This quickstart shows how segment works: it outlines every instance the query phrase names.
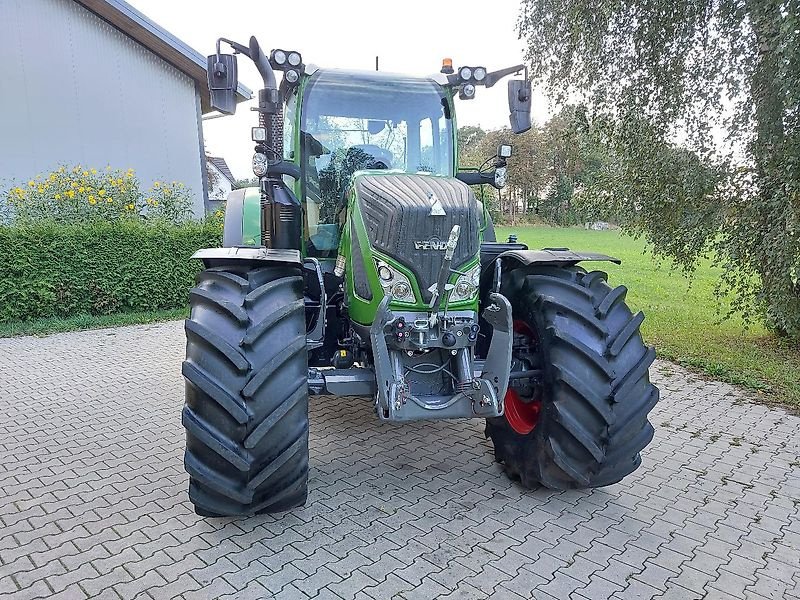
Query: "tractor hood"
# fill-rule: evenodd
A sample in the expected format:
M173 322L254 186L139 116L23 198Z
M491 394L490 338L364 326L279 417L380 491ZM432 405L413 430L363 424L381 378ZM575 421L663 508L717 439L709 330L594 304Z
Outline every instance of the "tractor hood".
M416 279L420 295L425 303L430 302L432 295L429 288L436 284L448 237L454 225L460 225L460 236L452 262L453 268L458 269L479 255L482 209L469 186L452 177L392 172L376 173L358 173L354 178L353 187L370 246L381 253L395 260L411 271Z

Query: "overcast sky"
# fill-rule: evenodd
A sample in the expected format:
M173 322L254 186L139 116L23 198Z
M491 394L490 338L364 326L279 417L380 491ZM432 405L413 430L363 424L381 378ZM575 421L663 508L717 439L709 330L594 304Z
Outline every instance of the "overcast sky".
M455 65L484 65L491 71L522 62L523 48L515 29L519 6L518 0L496 0L492 3L450 0L406 0L394 3L336 0L329 2L303 0L281 3L265 0L227 0L221 3L202 0L127 0L137 9L204 55L213 52L216 38L223 36L246 44L250 35L256 35L264 48L296 49L302 53L305 62L327 67L374 69L375 55L380 56L380 70L423 75L439 71L442 57L452 57ZM255 113L249 110L252 103L240 104L235 116L203 121L207 151L225 158L237 178L252 177L250 166L252 147L249 128L256 123ZM476 99L457 103L459 125L480 125L487 129L508 125L507 92L505 81L488 90L479 87ZM240 81L255 91L260 85L260 78L250 60L239 60ZM546 118L546 104L540 95L534 97L533 119L540 122Z

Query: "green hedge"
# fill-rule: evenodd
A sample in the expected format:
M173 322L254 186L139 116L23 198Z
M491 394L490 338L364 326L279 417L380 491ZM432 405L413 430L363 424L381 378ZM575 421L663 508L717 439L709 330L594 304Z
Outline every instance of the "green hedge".
M201 264L188 258L199 248L220 246L221 228L214 223L146 224L134 221L115 222L67 225L41 224L21 227L0 227L0 322L69 316L79 314L105 314L178 308L187 305L188 291Z

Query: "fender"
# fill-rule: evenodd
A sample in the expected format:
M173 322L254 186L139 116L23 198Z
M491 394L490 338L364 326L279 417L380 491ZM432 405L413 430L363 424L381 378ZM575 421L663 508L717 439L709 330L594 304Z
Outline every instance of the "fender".
M251 187L232 190L226 198L223 237L223 247L246 246L261 246L261 197L260 190L256 187Z
M482 243L481 248L481 290L490 289L499 290L501 272L508 272L517 268L537 264L547 264L555 266L571 266L583 261L603 261L621 264L621 260L617 258L603 254L590 252L578 252L563 248L547 248L540 250L529 250L525 244L513 242L505 243Z
M229 265L233 262L245 265L262 265L266 263L271 263L295 265L301 267L302 263L300 251L291 249L269 249L262 247L241 246L237 247L210 248L198 250L190 258L202 260L206 268Z
M551 264L561 266L567 266L586 261L603 261L621 264L620 259L600 253L573 251L566 248L547 248L540 250L516 249L504 251L496 257L502 259L504 264L516 262L518 266L526 266L534 264Z

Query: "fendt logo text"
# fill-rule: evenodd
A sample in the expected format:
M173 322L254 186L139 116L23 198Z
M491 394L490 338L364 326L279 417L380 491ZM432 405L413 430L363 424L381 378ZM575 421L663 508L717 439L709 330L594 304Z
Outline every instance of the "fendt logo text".
M414 245L417 250L447 250L447 242L436 238L432 238L429 240L418 240L414 241Z

